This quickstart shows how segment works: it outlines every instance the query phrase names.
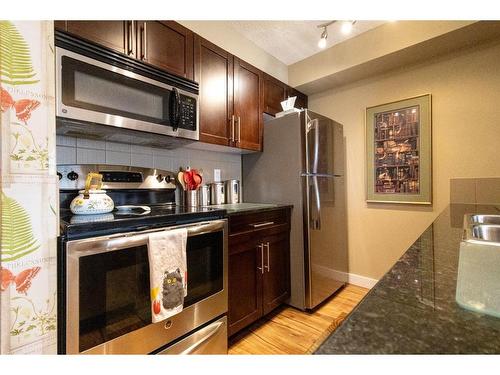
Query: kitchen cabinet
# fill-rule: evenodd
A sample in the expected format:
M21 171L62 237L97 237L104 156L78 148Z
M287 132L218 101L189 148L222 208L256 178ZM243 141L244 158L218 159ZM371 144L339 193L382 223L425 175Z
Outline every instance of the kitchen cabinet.
M287 97L297 96L294 107L300 109L304 108L308 108L308 98L306 95L291 87L287 87L287 91L286 96Z
M55 28L66 32L148 63L156 67L193 80L193 32L173 21L55 21Z
M131 54L133 46L132 39L132 21L55 21L54 25L56 29L70 33L118 52L125 54Z
M233 56L226 51L212 43L196 35L194 36L194 56L195 80L200 84L199 109L200 141L213 144L231 146L234 139L235 124L233 114Z
M270 312L287 300L290 295L290 217L291 209L286 207L260 213L229 215L229 280L228 284L229 292L229 309L228 313L229 325L229 336L234 334Z
M264 77L264 112L270 115L274 116L278 112L282 111L281 102L286 99L287 87L284 83L269 75L265 74Z
M204 142L235 147L248 150L260 151L262 147L263 72L201 37L195 36L194 49L195 79L200 85L200 100L199 104L200 120L200 140Z
M136 32L137 47L136 58L162 69L189 79L193 79L193 33L188 29L172 21L137 21Z
M288 232L281 232L274 235L263 237L262 242L264 256L263 291L263 314L266 315L277 307L289 297L290 293L290 275L289 271L290 241Z
M234 59L234 113L236 121L236 140L235 145L240 148L250 150L261 151L262 147L263 119L262 115L263 111L263 72L240 59L236 57Z

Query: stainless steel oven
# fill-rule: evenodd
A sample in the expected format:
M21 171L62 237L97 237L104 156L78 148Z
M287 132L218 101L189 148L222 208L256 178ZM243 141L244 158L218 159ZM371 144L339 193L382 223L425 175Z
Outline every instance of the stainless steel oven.
M199 140L198 117L198 96L197 85L180 77L172 76L148 66L143 66L124 57L109 52L95 51L89 47L80 51L80 45L74 42L72 50L56 46L56 114L59 119L88 124L86 128L80 125L80 132L95 132L102 128L102 136L115 132L134 131L171 136L193 140ZM161 79L166 74L170 79Z
M65 252L66 286L65 352L69 354L83 353L87 354L212 353L222 354L227 352L227 325L225 316L227 311L227 219L222 219L136 232L76 240L67 242ZM147 246L149 233L169 229L187 227L188 235L187 248L188 292L185 298L183 311L162 322L152 324L151 319L149 273Z

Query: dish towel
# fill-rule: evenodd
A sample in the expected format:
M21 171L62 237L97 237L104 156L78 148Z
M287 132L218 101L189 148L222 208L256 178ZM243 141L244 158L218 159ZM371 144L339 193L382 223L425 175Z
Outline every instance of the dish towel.
M148 253L150 273L151 307L152 322L155 323L159 322L182 311L183 307L184 298L187 294L187 265L186 256L187 228L176 229L152 233L149 235L148 248Z

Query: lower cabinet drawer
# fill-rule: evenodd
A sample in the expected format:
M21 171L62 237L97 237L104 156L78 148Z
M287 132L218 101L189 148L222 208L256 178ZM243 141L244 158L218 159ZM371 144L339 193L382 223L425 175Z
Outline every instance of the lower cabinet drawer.
M279 208L275 210L245 214L233 215L229 217L229 235L234 234L251 231L268 229L273 226L289 223L290 208Z

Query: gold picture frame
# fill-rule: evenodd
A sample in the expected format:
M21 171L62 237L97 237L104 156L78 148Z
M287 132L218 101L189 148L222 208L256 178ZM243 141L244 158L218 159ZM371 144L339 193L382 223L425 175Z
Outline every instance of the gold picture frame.
M432 205L432 138L431 93L419 96L366 108L365 128L366 140L366 201L370 203L390 203Z

